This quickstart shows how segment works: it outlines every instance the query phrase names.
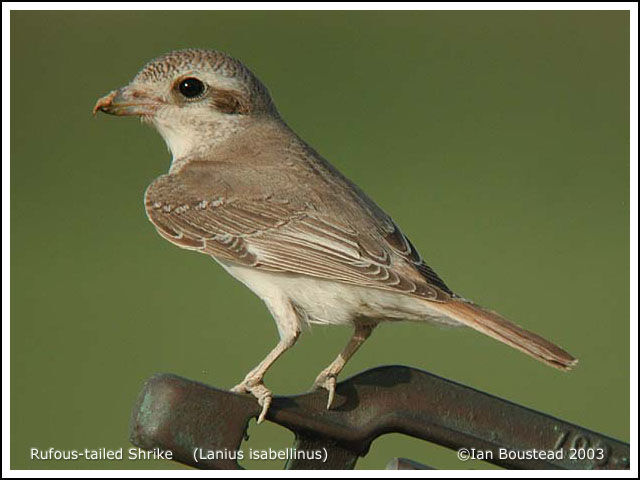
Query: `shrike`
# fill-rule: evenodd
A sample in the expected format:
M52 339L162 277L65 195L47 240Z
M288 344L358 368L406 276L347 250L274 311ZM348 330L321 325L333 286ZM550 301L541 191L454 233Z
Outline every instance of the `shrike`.
M354 328L353 336L338 357L316 377L315 387L328 389L328 409L333 401L337 375L380 322L407 320L447 326L468 326L509 345L553 367L567 371L578 361L554 344L455 294L422 258L407 237L380 207L288 127L280 116L265 86L242 63L219 51L191 50L171 52L146 64L128 85L99 99L93 110L121 116L137 116L154 126L165 140L174 158L168 174L160 176L146 189L145 204L147 215L161 236L182 248L198 251L214 258L224 269L261 297L274 318L281 338L277 345L232 391L254 394L263 408L258 422L263 420L273 396L262 381L267 370L281 354L294 345L304 324L349 325Z

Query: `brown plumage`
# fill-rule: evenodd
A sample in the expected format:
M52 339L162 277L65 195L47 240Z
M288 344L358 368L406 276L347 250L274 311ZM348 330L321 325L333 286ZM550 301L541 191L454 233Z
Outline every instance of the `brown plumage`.
M217 51L188 50L169 54L147 64L129 85L98 100L94 111L141 117L160 130L174 156L170 172L153 181L144 197L148 217L162 236L180 247L208 254L264 300L277 323L281 338L275 349L233 390L255 394L263 406L262 421L272 395L261 381L268 367L296 341L303 323L350 324L356 329L353 337L339 357L317 377L315 385L329 390L329 406L333 399L336 376L380 321L405 319L454 326L469 326L554 367L567 370L577 361L563 349L454 293L421 257L393 220L356 186L302 140L281 119L266 88L242 63Z

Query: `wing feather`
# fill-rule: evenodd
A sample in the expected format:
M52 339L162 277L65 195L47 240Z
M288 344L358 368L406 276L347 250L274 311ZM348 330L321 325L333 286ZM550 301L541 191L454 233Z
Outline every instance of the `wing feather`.
M338 221L309 202L292 203L278 200L270 195L259 197L238 197L212 192L213 188L194 188L183 183L187 180L174 174L162 176L149 186L145 196L145 206L148 217L162 236L180 247L199 251L231 262L271 271L299 274L413 295L436 301L447 301L452 294L441 279L424 263L414 247L390 219L363 233L356 228Z

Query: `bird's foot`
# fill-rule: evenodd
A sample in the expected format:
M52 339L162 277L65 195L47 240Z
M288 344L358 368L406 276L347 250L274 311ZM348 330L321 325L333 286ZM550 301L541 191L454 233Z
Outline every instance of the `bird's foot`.
M313 389L316 390L322 388L328 391L327 411L330 409L334 399L336 387L336 382L337 374L329 370L323 370L316 379L314 383Z
M257 400L262 409L257 421L258 425L263 422L272 400L272 393L264 384L262 378L247 376L242 382L231 389L231 392L241 394L252 394Z

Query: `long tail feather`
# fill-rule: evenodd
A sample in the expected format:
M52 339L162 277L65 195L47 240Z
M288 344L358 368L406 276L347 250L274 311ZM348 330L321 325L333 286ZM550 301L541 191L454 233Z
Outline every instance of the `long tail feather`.
M488 310L469 302L456 300L443 304L438 304L436 308L448 316L474 329L517 349L546 364L561 370L569 370L577 364L578 360L559 347L536 334L532 333L509 321L495 312Z

